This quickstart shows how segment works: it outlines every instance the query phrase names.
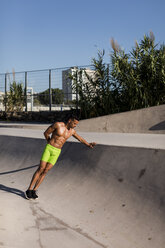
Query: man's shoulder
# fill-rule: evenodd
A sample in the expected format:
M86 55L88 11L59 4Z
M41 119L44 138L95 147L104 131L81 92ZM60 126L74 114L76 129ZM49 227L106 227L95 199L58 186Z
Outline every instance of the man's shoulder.
M52 126L57 127L61 127L65 126L65 123L63 122L56 122L52 124Z

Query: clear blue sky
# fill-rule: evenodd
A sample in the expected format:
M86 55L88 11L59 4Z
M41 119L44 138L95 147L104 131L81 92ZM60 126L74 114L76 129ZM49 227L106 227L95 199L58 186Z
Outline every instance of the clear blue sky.
M97 49L106 49L105 63L110 61L109 53L111 52L110 39L113 37L125 51L129 52L134 45L135 40L139 41L143 38L144 34L149 34L151 29L155 36L157 42L163 43L165 40L165 0L82 0L84 1L75 0L0 0L0 73L11 72L13 68L17 71L64 67L76 65L86 65L91 64L91 58L97 56Z

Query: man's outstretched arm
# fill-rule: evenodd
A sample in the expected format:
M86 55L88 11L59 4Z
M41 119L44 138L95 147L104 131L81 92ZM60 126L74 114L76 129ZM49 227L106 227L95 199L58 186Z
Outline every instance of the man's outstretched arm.
M89 143L83 138L80 136L75 132L74 133L72 136L78 140L82 143L91 148L92 148L97 144L95 142Z

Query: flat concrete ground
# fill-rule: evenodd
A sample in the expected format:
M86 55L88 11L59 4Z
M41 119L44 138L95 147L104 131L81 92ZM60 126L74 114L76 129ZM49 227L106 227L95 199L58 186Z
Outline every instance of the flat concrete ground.
M39 197L37 201L29 201L24 198L24 193L39 163L40 157L46 143L43 137L43 130L11 128L0 127L0 134L0 212L0 247L9 248L60 248L95 248L99 247L116 248L165 248L165 196L164 191L165 185L164 174L165 148L164 135L113 134L79 133L89 141L96 141L98 145L94 149L90 149L72 139L67 142L64 147L57 163L49 173L41 185L38 192Z

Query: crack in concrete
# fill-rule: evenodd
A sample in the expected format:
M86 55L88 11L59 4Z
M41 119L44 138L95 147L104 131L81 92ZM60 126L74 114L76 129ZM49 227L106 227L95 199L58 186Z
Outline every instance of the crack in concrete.
M38 241L40 248L44 248L44 247L41 240L41 231L61 231L69 229L81 235L87 239L103 248L107 248L108 247L99 242L90 236L86 233L80 228L75 228L70 226L66 223L58 218L42 209L39 205L38 207L38 203L30 202L31 203L30 206L32 213L32 215L36 218L35 221L35 226L30 227L32 228L36 228L38 231L38 233L39 237L37 241Z
M73 231L74 231L88 239L101 247L106 248L108 247L106 246L94 239L86 233L84 232L83 231L81 228L75 228L70 226L66 223L53 215L47 212L40 207L38 207L38 209L50 218L53 218L56 222L65 227L66 228L61 228L61 229L59 228L58 230L62 230L67 229L67 228L72 230Z
M34 207L34 203L30 202L31 203L30 206L32 213L33 216L36 217L35 222L35 226L32 227L35 228L38 230L38 235L39 237L37 241L38 241L40 248L44 248L44 246L42 244L41 239L40 228L40 224L38 219L37 212Z
M49 227L47 228L43 228L39 230L44 231L53 231L66 230L66 228L61 228L53 227Z

